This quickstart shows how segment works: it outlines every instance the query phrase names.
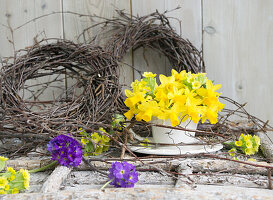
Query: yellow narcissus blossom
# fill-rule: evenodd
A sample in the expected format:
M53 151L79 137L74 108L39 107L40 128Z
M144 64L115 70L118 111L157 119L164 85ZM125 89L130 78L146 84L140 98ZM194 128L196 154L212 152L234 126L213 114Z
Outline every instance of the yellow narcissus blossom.
M138 110L136 109L133 110L132 107L130 110L125 113L124 114L125 117L129 120L133 117L136 112L134 112L134 110Z
M149 77L153 78L158 74L154 74L151 72L144 72L143 76L147 78L151 78Z
M124 101L125 105L129 107L133 107L138 103L144 100L144 96L143 93L139 92L140 93L137 93L133 96L128 98Z
M203 123L208 119L212 123L217 123L218 112L223 109L224 105L220 103L218 99L220 94L216 92L222 85L213 85L211 81L207 79L205 73L192 74L191 72L188 73L184 70L179 73L175 70L172 70L172 76L159 75L159 77L161 84L157 86L153 73L149 72L142 74L145 78L138 81L134 81L131 85L131 90L125 90L125 94L127 98L124 103L130 109L124 114L129 121L134 115L137 121L143 120L146 121L150 121L153 116L165 120L170 119L172 126L178 125L180 121L184 121L188 118L197 123L201 118Z
M186 71L184 70L179 73L175 70L173 68L171 72L172 74L173 77L174 75L175 81L176 81L180 82L186 79L187 75Z
M141 119L142 119L147 122L149 122L150 121L152 116L156 116L160 113L158 113L159 111L159 107L158 109L157 102L155 101L145 101L140 104L138 108L139 108L139 112L136 116L136 120L141 121Z

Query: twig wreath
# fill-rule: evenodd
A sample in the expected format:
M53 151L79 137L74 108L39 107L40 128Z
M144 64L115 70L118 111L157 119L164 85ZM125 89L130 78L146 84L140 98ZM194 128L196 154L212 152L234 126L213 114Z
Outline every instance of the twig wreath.
M2 131L1 138L5 137L34 138L36 143L40 139L47 141L53 136L63 133L74 132L80 127L93 125L94 129L97 122L104 123L111 123L111 115L121 109L122 103L120 98L121 88L119 84L119 79L118 66L116 61L110 54L105 52L102 48L89 44L75 44L69 41L61 40L56 41L44 40L43 41L26 50L25 54L14 59L13 63L4 65L1 71L0 83L1 105L1 119L0 124ZM57 92L50 100L44 100L42 96L46 89L53 90L57 88ZM65 80L70 80L69 84L63 85ZM39 80L35 84L31 84L31 80ZM45 42L54 42L47 44L41 44ZM39 85L39 89L34 89ZM17 54L22 53L20 50Z
M176 32L171 26L169 20L165 15L168 11L166 11L162 14L157 11L148 15L139 17L137 16L131 16L121 11L117 11L118 15L118 18L110 19L106 19L102 22L96 24L84 30L79 36L87 39L86 35L89 29L94 27L103 25L101 33L108 32L112 33L105 46L105 50L112 53L119 61L131 50L135 50L141 47L148 47L165 55L169 60L174 69L178 71L186 70L188 72L196 73L205 71L205 67L201 52L188 40L184 39L176 33Z

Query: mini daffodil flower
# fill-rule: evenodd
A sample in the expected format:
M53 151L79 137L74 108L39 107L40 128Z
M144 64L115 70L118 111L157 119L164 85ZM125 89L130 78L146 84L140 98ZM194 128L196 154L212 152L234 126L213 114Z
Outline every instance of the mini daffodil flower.
M220 94L216 92L222 85L213 85L211 81L208 80L205 73L194 74L190 72L183 71L179 72L173 69L172 71L172 75L168 77L163 75L159 75L160 85L157 85L155 79L155 74L149 72L143 73L144 79L134 81L131 85L131 90L125 90L125 94L127 98L124 103L130 109L123 115L130 120L134 115L137 121L143 120L146 121L150 121L152 117L157 117L165 120L170 119L173 126L178 125L180 120L185 121L188 117L196 123L202 118L202 123L208 119L212 123L218 123L218 113L223 109L224 105L220 103L218 98ZM152 106L147 106L147 102L153 102Z
M143 76L147 78L153 78L158 74L153 74L152 72L144 72Z
M201 87L201 83L198 81L193 81L192 84L192 88L195 89L199 89Z

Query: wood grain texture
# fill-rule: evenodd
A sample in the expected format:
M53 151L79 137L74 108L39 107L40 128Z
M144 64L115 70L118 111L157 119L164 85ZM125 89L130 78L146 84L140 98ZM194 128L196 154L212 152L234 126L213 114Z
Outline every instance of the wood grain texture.
M117 16L116 9L123 10L127 13L130 13L130 1L128 0L76 0L78 1L72 0L63 0L63 11L65 12L69 11L81 14L90 15L94 15L99 16L105 18L111 18ZM68 14L64 14L64 35L65 39L68 39L76 42L91 41L93 37L100 33L100 27L96 27L88 30L84 36L78 37L83 31L94 24L102 21L102 19L96 18L85 17L81 17L77 15ZM133 81L133 71L131 67L125 64L121 64L120 75L120 83L128 85ZM94 41L101 46L105 40L104 36L105 37L109 37L109 35L103 35L103 36ZM123 62L124 62L130 65L132 64L131 54L130 53L124 58Z
M3 57L14 56L14 50L24 49L33 45L37 42L45 38L62 38L62 16L60 13L54 14L31 21L32 20L41 16L53 13L54 12L61 12L61 5L60 1L56 0L31 0L27 1L21 0L0 0L0 42L1 46L0 51L0 58ZM60 82L52 85L55 89L51 88L45 91L41 90L40 100L51 100L59 94L61 89L59 88L64 88L64 82ZM26 82L26 85L34 85L53 80L56 76L52 75L47 77L39 78L36 80L30 80ZM20 91L23 98L27 100L30 96L30 92L26 91ZM33 90L38 91L43 87L34 87ZM31 22L25 25L20 28L19 27L29 21ZM13 29L13 35L10 29L10 28ZM14 46L10 41L14 41ZM33 109L37 110L37 107Z
M6 26L10 26L14 31L14 41L16 50L24 48L31 45L35 44L35 40L41 39L45 37L50 38L62 38L62 23L61 14L55 14L45 17L36 20L26 25L19 29L15 30L15 28L37 17L54 12L61 12L61 6L60 1L54 0L31 0L27 1L21 0L1 0L0 3L0 41L1 47L5 47L0 49L0 56L4 57L13 55L13 48L11 44L7 39L12 40L12 36L10 30Z
M187 39L188 39L199 49L201 48L202 40L202 28L201 21L202 23L201 12L201 0L174 0L170 1L166 0L151 0L147 1L143 0L132 0L132 11L133 15L138 15L140 16L148 14L157 10L160 12L164 12L166 10L173 10L179 6L182 8L171 12L167 13L167 16L177 19L170 19L171 26L176 30L178 34ZM142 72L147 71L151 71L158 74L170 74L172 67L167 58L159 53L147 48L138 48L134 53L134 66ZM139 73L135 72L135 78L140 78Z
M42 187L40 192L42 193L57 192L58 192L61 185L65 180L72 170L72 168L69 168L65 166L57 166L48 178L44 183Z
M248 102L246 109L252 114L264 120L270 120L271 126L273 121L273 111L272 106L273 98L272 94L273 90L273 69L272 65L273 61L273 1L268 0L260 1L256 0L252 1L244 0L239 1L233 0L207 0L203 1L204 41L204 56L207 69L208 77L223 86L221 90L224 96L228 96L242 103Z

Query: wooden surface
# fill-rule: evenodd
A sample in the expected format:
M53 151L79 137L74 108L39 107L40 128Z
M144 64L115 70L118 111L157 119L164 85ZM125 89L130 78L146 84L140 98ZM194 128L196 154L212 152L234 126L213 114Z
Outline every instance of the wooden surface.
M13 56L13 49L20 49L34 44L36 40L46 37L63 38L79 42L83 42L83 37L77 38L80 33L94 23L90 18L66 13L59 13L38 19L13 32L14 47L8 40L12 40L12 35L7 26L11 25L13 29L36 17L55 12L75 12L81 14L90 14L110 18L115 15L115 9L122 9L126 12L135 15L144 15L157 10L161 12L181 6L181 8L166 15L180 20L171 19L171 24L183 37L189 39L199 50L203 47L207 73L209 78L223 85L221 90L224 96L228 96L242 103L248 102L246 108L252 114L264 120L270 120L271 126L273 121L273 111L272 107L273 97L273 81L272 77L273 71L273 1L269 0L260 1L256 0L251 1L245 0L238 1L233 0L118 0L29 0L0 0L0 57ZM156 73L168 74L172 66L165 57L151 50L141 48L133 52L128 53L124 61L142 71L152 71ZM121 67L121 82L128 85L136 78L141 77L138 73L133 71L131 67L124 64ZM88 30L85 39L89 40L96 34L99 29ZM46 92L45 97L50 96Z
M23 49L33 45L38 41L44 38L62 38L62 19L61 14L56 14L41 18L31 22L19 28L23 24L36 18L54 12L58 12L61 10L61 6L60 2L53 0L43 1L45 0L31 0L27 1L21 0L0 0L0 46L1 44L0 53L0 58L2 57L13 56L15 50ZM50 88L44 91L42 95L40 95L40 100L51 100L58 96L64 87L64 81L62 82L56 82L50 85L55 89ZM52 80L57 77L53 75L53 76L44 77L34 80L30 80L25 83L25 85L30 85L41 84L48 81ZM33 98L29 99L32 95L26 90L24 91L20 91L20 95L26 100L34 100ZM43 87L34 87L30 89L37 91ZM38 107L34 106L35 111ZM14 31L12 33L10 28Z
M225 200L227 199L232 200L245 199L268 200L272 200L273 192L272 190L264 189L250 188L231 186L198 185L195 189L191 189L183 187L176 188L160 187L151 188L151 187L144 186L140 188L108 188L104 190L94 189L88 189L81 191L60 191L53 193L29 193L31 194L23 193L19 194L11 196L12 195L3 195L0 200L8 200L12 199L17 200L26 200L31 199L36 200L53 199L51 200L68 199L79 200L98 199L102 200L115 199L178 199L192 199L215 200Z
M269 0L260 1L256 0L251 1L245 0L235 1L237 0L205 0L203 3L203 24L204 33L203 37L204 51L204 57L207 68L207 72L210 79L215 80L216 83L222 83L222 90L224 96L228 96L242 103L248 102L246 107L249 112L258 117L264 120L270 120L271 126L273 122L273 109L272 105L273 99L273 81L272 77L273 73L273 19L273 1Z

